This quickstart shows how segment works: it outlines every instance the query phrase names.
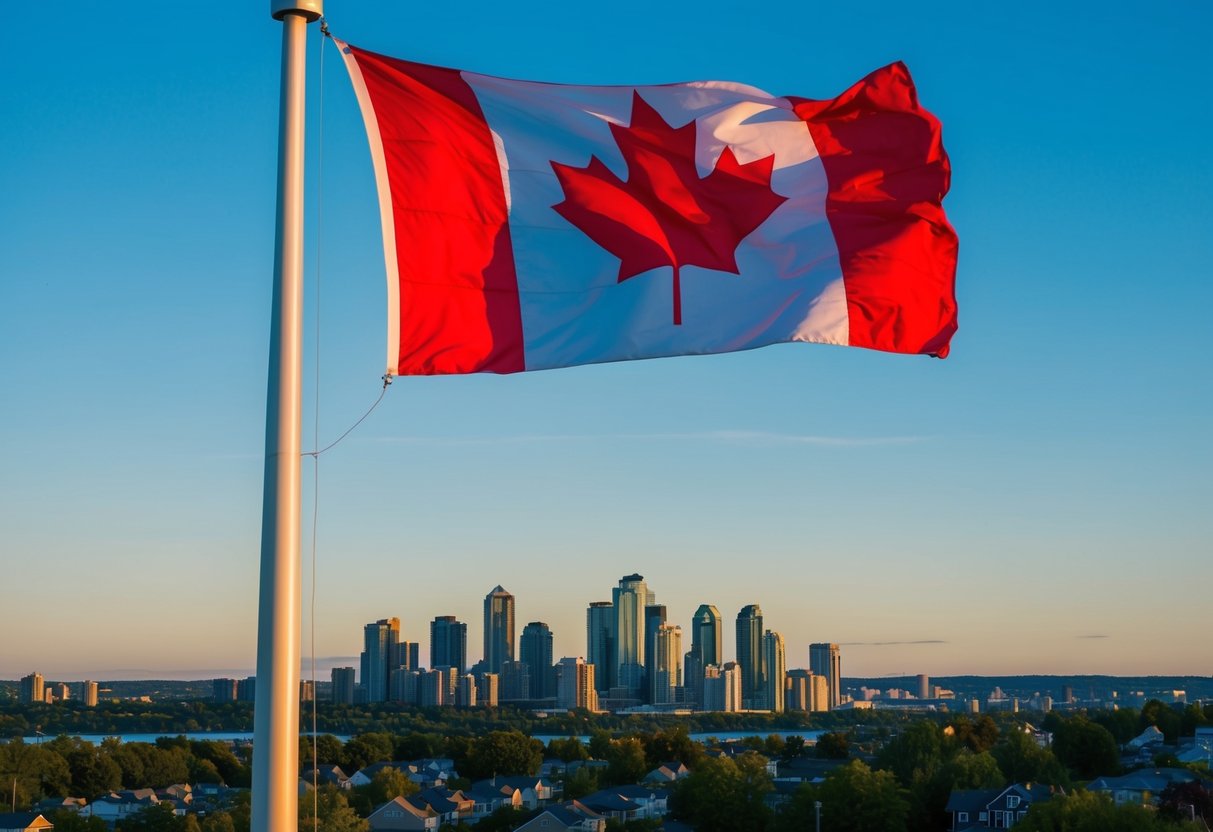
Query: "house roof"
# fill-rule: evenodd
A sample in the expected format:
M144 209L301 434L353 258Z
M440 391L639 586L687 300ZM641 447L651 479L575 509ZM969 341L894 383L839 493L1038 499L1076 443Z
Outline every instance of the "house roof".
M372 812L370 817L373 818L377 816L386 809L391 808L405 811L417 818L423 818L436 817L437 813L432 810L428 806L418 807L401 797L396 797L376 809Z
M621 794L615 789L604 789L585 796L580 799L581 803L597 812L629 812L638 810L640 806L633 800Z
M1197 775L1187 769L1169 768L1160 768L1156 769L1143 769L1116 777L1098 777L1086 787L1091 791L1110 791L1123 790L1160 792L1172 783L1183 783L1199 779Z
M25 829L36 824L41 827L52 828L52 824L39 812L11 812L9 813L0 813L0 829ZM38 821L43 822L38 825Z

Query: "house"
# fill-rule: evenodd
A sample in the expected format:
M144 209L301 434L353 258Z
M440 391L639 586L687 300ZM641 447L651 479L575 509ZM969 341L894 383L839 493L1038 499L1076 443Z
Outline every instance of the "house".
M655 788L645 785L633 784L613 787L613 791L617 794L630 800L638 805L641 809L641 813L638 817L649 819L657 819L665 816L668 811L668 793L665 789Z
M452 791L443 787L431 787L404 799L417 809L428 809L434 812L443 824L457 824L472 817L475 801L457 790Z
M473 800L474 804L471 819L478 820L491 814L503 806L509 806L516 809L524 808L522 791L507 784L495 785L492 780L483 780L475 783L469 788L462 790L465 796Z
M400 830L437 830L441 824L438 814L428 807L418 808L403 797L397 797L374 810L368 818L370 832L396 832Z
M0 813L0 832L41 832L53 830L54 824L39 812L12 812L10 813Z
M606 819L579 801L571 801L566 804L546 807L540 814L518 827L514 832L565 832L570 829L579 832L606 832Z
M999 789L971 790L956 790L951 793L946 809L951 816L950 832L967 832L967 830L1008 829L1024 817L1031 804L1046 801L1054 794L1048 785L1030 784L1015 784Z
M33 808L35 812L46 814L52 814L57 811L68 811L77 812L87 804L87 799L80 797L55 797L53 798L47 798L36 803Z
M386 768L393 768L408 776L414 773L409 763L402 761L381 761L364 766L348 778L349 787L361 787L370 785L376 773ZM310 778L305 774L302 776L310 782Z
M528 809L533 809L559 798L562 791L562 787L543 777L521 775L517 776L497 776L489 781L498 787L509 786L521 791L522 805Z
M312 784L314 778L315 782L321 785L334 785L343 790L351 788L350 777L338 766L334 764L322 764L315 767L315 774L310 766L305 766L300 777Z
M1145 805L1157 803L1159 795L1168 785L1189 782L1200 779L1197 775L1188 769L1170 768L1142 769L1117 777L1100 777L1090 782L1087 787L1087 791L1108 794L1116 805L1131 804Z
M138 789L109 793L96 798L78 813L84 817L99 817L112 828L116 823L136 814L144 809L157 805L160 801L153 789Z
M1137 749L1152 744L1164 742L1164 734L1155 725L1150 725L1139 735L1128 742L1126 746L1131 749Z
M681 761L670 761L663 764L645 775L642 782L651 783L669 783L683 779L690 775L690 771Z
M581 798L579 802L593 811L609 819L624 822L634 820L663 818L667 811L667 796L665 791L641 785L626 785L603 789Z

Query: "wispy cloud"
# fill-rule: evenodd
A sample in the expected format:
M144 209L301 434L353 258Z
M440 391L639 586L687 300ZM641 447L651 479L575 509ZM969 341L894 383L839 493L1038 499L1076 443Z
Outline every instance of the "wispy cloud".
M920 640L869 641L867 642L851 642L841 643L840 646L890 646L913 645L942 644L946 644L951 643L947 640L935 639L922 639Z
M693 432L578 434L530 434L495 436L455 437L421 436L388 436L372 438L368 441L387 443L444 446L453 446L618 441L623 442L670 441L713 442L743 445L782 446L794 445L831 447L862 447L912 444L925 441L927 437L915 436L864 437L850 437L743 430L716 430Z
M1075 638L1082 639L1106 639L1111 637L1104 634L1090 634L1088 635L1079 635Z

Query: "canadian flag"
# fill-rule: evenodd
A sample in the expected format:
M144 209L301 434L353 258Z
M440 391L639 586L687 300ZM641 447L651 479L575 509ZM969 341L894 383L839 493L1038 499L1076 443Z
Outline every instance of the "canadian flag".
M907 69L900 63L878 70L832 101L779 97L740 83L704 82L634 87L563 85L509 80L384 57L338 41L364 116L378 188L388 280L388 374L506 373L629 359L736 351L792 340L945 356L957 322L953 287L958 243L940 205L951 177L937 119L921 108Z

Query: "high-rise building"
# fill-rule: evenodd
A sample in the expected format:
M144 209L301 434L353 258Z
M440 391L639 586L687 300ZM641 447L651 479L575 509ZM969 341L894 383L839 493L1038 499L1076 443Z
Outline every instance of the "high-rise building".
M559 706L565 708L585 708L593 711L597 710L597 695L594 678L595 668L581 657L566 657L557 662L557 701Z
M741 684L741 668L733 661L720 666L711 665L705 668L703 711L711 711L737 712L742 707Z
M82 697L85 707L96 707L98 703L98 694L99 686L96 681L87 680L82 683Z
M647 702L655 703L654 658L655 643L657 630L666 623L667 610L665 605L652 604L646 606L644 610L644 645L645 665L645 697Z
M720 613L714 605L701 604L694 614L691 627L691 647L684 659L684 683L687 700L703 704L703 689L704 669L710 665L718 666L723 662L721 631L722 626Z
M500 673L504 662L515 660L515 598L498 584L484 599L484 659L488 672Z
M785 689L787 676L785 646L784 640L781 634L767 629L763 637L763 655L764 673L762 698L765 709L777 713L785 711Z
M401 640L396 646L396 654L392 661L392 668L404 668L410 670L414 670L419 669L419 643Z
M212 680L212 697L215 702L232 702L237 700L237 680L229 678L218 678Z
M840 652L838 644L826 643L814 643L809 646L809 658L810 670L815 674L825 677L828 688L828 711L837 708L841 703L841 683Z
M238 681L237 686L236 697L237 701L246 702L255 702L255 694L256 676L250 676Z
M531 681L529 666L526 662L520 661L506 662L499 677L499 694L501 699L509 701L530 700L532 696L530 685Z
M808 712L812 710L812 675L807 669L789 669L785 684L785 707L787 711L802 712Z
M586 661L595 667L596 690L604 696L614 683L617 663L615 648L615 622L614 603L607 601L590 602L587 612L587 644Z
M829 710L829 689L828 680L823 676L815 674L810 674L810 689L811 693L810 702L810 710L813 712L823 712Z
M364 649L361 655L361 682L367 702L375 702L388 701L390 697L390 671L398 666L400 631L400 620L394 617L367 624L364 628Z
M645 660L644 619L645 607L654 602L653 594L649 591L643 577L637 573L622 577L612 592L615 615L615 640L616 674L615 686L626 689L634 696L640 694L643 689Z
M332 701L336 704L355 705L355 669L351 667L335 667L331 669Z
M301 680L300 687L300 699L301 703L307 703L315 701L315 685L314 680Z
M39 673L35 672L23 677L20 681L21 702L32 703L36 702L40 703L45 701L45 684L43 676Z
M927 699L931 698L931 688L928 674L919 674L917 677L917 695L919 699Z
M497 707L499 703L499 690L500 678L497 674L485 672L479 676L477 685L479 702L482 707Z
M752 604L741 608L736 619L736 662L741 672L742 709L754 709L760 707L759 702L763 696L763 687L764 677L762 641L763 631L763 614L759 604Z
M68 701L71 697L70 687L65 683L59 683L54 686L55 697L56 701Z
M453 667L461 674L467 669L466 651L467 626L452 616L438 616L431 622L430 657L430 668Z
M424 707L435 707L450 704L449 697L449 674L442 669L434 669L420 674L419 683L419 704Z
M653 704L672 704L682 701L682 687L683 683L681 671L682 641L682 632L680 626L662 622L654 632L649 663L650 696Z
M520 643L520 660L527 665L530 679L529 684L529 697L535 699L543 699L555 696L553 671L553 635L547 624L543 622L530 622L523 628Z
M477 686L475 678L470 674L463 674L458 680L456 696L455 701L456 707L465 708L473 708L477 706Z

